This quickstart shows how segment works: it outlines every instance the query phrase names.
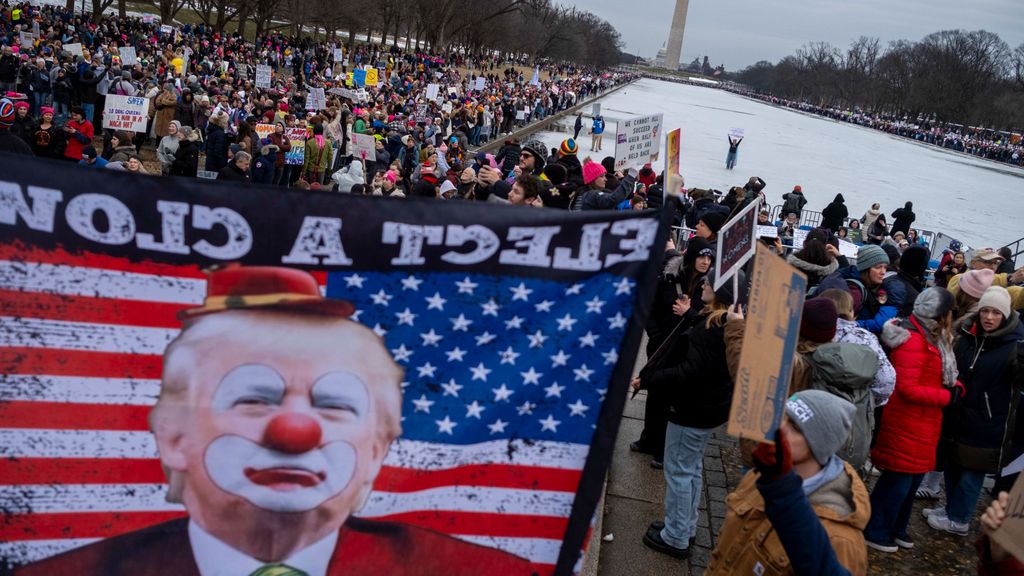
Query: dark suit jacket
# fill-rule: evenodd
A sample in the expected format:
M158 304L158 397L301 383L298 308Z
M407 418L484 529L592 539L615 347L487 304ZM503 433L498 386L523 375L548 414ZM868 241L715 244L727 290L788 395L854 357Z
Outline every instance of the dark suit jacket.
M327 576L358 575L409 575L480 576L484 574L520 575L536 575L529 561L503 551L466 542L434 531L405 524L350 518L340 530L339 537L328 568ZM16 576L49 576L71 574L78 576L199 576L187 532L188 518L181 518L85 546L20 568L15 571Z

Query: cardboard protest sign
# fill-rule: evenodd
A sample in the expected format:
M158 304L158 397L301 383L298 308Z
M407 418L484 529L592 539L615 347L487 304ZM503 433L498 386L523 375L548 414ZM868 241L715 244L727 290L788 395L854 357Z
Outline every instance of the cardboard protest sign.
M352 148L351 152L355 159L362 158L362 153L366 153L365 160L376 161L375 138L373 135L367 134L351 133Z
M135 65L138 61L135 47L119 47L119 53L121 61L123 65L131 66Z
M681 129L678 128L666 134L666 152L665 185L663 188L663 195L666 197L670 194L676 195L680 193L683 181L681 174L681 169L680 165L681 157Z
M63 50L75 56L80 57L84 56L81 43L72 43L63 45Z
M262 88L269 89L272 85L272 68L268 65L256 65L256 73L255 84L257 88Z
M731 435L763 442L774 442L774 432L780 425L784 412L807 284L806 277L763 245L757 243L747 308L744 338L736 378L727 430Z
M428 84L426 89L425 96L428 100L434 101L438 100L439 92L439 84L433 83Z
M1024 474L1020 474L1015 482L1009 494L1008 505L1006 509L1006 516L1001 527L990 535L991 540L1000 545L1019 561L1024 562Z
M618 131L616 136L615 157L615 168L619 170L635 165L656 161L660 143L661 128L663 116L661 113L652 115L632 118L624 120L618 123Z
M772 225L757 225L756 236L759 238L778 238L778 228Z
M283 563L282 540L299 536L327 539L302 551L329 574L574 574L601 493L668 231L653 213L538 211L529 218L477 202L452 203L316 193L256 185L239 194L218 182L85 170L30 157L0 156L0 279L5 317L0 344L6 367L0 395L6 561L46 574L73 574L98 564L104 573L197 573L192 545L206 534L218 535L204 558L228 574L250 574L249 556Z
M149 117L148 112L149 106L148 99L140 96L121 96L113 94L108 94L105 99L102 125L103 129L120 130L135 132L146 132Z
M727 222L717 235L714 290L718 289L754 256L756 241L758 202L751 202L746 208Z

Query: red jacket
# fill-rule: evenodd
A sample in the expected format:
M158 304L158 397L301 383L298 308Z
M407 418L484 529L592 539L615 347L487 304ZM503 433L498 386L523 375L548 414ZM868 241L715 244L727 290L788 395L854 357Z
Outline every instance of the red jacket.
M92 123L85 119L81 123L71 120L66 123L67 127L75 128L76 132L69 135L64 155L68 158L78 160L82 160L82 150L87 146L91 144L94 136L94 129Z
M885 323L881 340L892 350L891 360L896 372L895 389L883 411L880 429L871 456L872 463L880 469L895 472L914 474L925 473L933 470L936 462L936 449L939 441L944 407L951 401L951 391L942 385L942 360L937 348L928 343L916 319L912 316L906 321Z

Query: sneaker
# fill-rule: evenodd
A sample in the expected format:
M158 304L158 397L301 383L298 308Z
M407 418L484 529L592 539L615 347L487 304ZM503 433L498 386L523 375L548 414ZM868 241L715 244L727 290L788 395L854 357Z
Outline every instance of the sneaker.
M915 497L921 499L936 499L940 496L941 490L928 487L924 486L920 486L916 492Z
M649 526L648 530L654 529L659 532L663 529L665 525L663 521L658 520L651 523ZM688 546L693 547L696 540L696 536L691 536L688 540Z
M951 520L945 516L930 516L927 521L928 525L932 528L936 530L948 532L955 535L964 536L968 535L969 524L956 522Z
M656 459L652 459L650 463L651 468L659 470L661 470L665 467L663 461Z
M643 538L643 543L648 547L658 552L669 555L676 558L685 559L690 556L690 552L689 548L677 548L665 542L662 538L659 530L651 526L647 530Z
M922 509L922 515L927 519L931 517L940 517L945 518L947 515L945 507L937 507L933 508L928 508Z
M912 536L906 533L906 535L894 537L894 543L900 548L909 550L914 548L914 542Z
M893 553L898 551L899 547L893 541L883 542L874 542L865 538L865 543L868 547L884 553Z
M651 453L651 450L640 440L633 442L629 445L630 451L634 452L647 453Z

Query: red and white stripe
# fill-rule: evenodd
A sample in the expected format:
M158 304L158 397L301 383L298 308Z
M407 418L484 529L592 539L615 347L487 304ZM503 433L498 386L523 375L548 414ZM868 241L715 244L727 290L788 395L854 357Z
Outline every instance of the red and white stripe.
M0 245L0 496L0 557L21 564L184 515L182 506L165 502L165 479L147 422L148 413L159 393L162 350L178 332L177 312L200 303L206 290L204 277L196 268L132 262L126 259ZM362 516L401 521L445 532L474 543L500 548L531 560L543 571L554 569L588 446L548 442L495 441L471 445L441 445L400 439L393 444Z

